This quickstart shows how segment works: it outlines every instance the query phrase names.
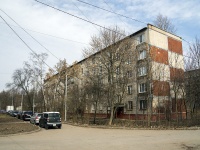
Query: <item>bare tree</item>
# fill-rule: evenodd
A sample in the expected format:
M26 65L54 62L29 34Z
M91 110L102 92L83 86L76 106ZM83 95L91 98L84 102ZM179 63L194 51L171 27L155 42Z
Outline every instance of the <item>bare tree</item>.
M65 59L63 60L59 60L59 62L55 65L54 70L50 69L49 70L46 75L45 84L44 89L45 87L45 95L47 107L47 110L52 111L56 110L57 111L63 111L63 107L62 107L64 102L65 94L66 83L65 82L66 78L67 68L66 60ZM55 73L56 71L56 75Z
M20 69L16 69L14 72L12 77L13 81L12 83L8 83L7 86L9 88L14 88L12 87L18 88L24 91L24 93L26 93L27 98L28 102L27 105L28 109L31 109L32 111L32 103L33 105L32 101L33 95L32 88L33 90L32 78L33 70L30 70L30 68L29 64L25 63L23 68Z
M90 48L87 48L83 50L83 54L86 58L89 55L94 54L91 58L91 62L87 64L87 68L90 68L89 73L92 69L94 73L95 74L99 72L95 71L101 69L101 73L100 77L102 81L103 79L104 85L104 90L107 91L107 106L110 110L110 116L109 125L111 125L116 111L122 103L124 98L125 94L127 94L127 83L128 85L127 73L130 69L131 67L128 63L130 59L130 56L134 56L132 54L132 46L129 40L123 39L124 37L125 39L125 32L121 30L117 27L113 28L110 29L112 30L104 30L106 29L101 30L99 35L97 36L93 36L90 44ZM93 76L93 77L97 78L100 76Z
M46 110L46 106L44 92L44 84L45 68L45 64L46 66L45 62L48 56L46 53L37 54L35 53L31 53L30 56L31 65L30 66L30 70L33 70L32 78L34 86L34 98L38 97L37 96L36 94L38 93L42 94L38 100L37 102L40 106L41 104L41 109L43 106L43 110ZM28 65L28 62L27 63Z
M194 43L190 44L189 48L188 57L184 58L186 59L185 68L186 68L185 79L185 85L186 93L187 105L189 108L190 115L191 119L195 119L194 115L196 114L196 118L200 108L200 104L199 100L200 94L200 87L199 89L200 83L200 76L199 78L200 72L200 40L197 36Z
M174 25L171 21L167 16L163 16L163 15L159 13L156 18L153 22L154 25L159 28L168 32L172 33L176 33L177 30Z

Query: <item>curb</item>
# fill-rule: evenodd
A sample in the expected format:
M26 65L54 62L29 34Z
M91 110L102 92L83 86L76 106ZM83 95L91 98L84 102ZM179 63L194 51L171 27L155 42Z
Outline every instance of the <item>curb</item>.
M141 128L125 127L109 126L104 126L94 125L82 124L84 125L80 124L75 124L71 123L63 122L63 124L66 124L74 126L89 128L93 128L106 129L114 129L129 130L178 130L176 131L181 130L200 130L200 127L195 127L197 126L193 127L189 127L175 128Z

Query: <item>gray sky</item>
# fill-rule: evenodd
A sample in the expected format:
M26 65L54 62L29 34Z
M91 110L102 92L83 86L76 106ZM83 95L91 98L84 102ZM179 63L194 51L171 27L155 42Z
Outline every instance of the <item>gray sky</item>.
M88 23L66 14L40 4L32 0L0 0L0 14L26 43L37 53L48 53L49 56L46 62L49 66L53 67L58 61L57 56L60 60L66 58L68 64L71 64L75 61L80 61L82 58L82 49L88 46L91 36L98 33L99 27L95 27L94 25ZM148 23L152 23L158 13L160 13L169 17L177 28L177 35L190 42L194 41L195 36L200 37L200 4L199 0L180 0L182 1L166 0L155 1L149 0L97 0L93 1L89 0L84 0L84 1L111 11ZM15 70L23 67L23 62L29 60L29 56L31 52L26 46L5 23L0 17L0 91L6 90L5 84L12 81L12 75ZM76 0L40 0L40 1L48 4L84 19L86 19L105 27L116 26L116 25L130 34L146 26L145 24L115 15L79 2ZM52 53L50 53L42 47L29 36L1 11L2 10L7 13L11 17ZM185 52L188 48L188 44L183 41L183 48Z

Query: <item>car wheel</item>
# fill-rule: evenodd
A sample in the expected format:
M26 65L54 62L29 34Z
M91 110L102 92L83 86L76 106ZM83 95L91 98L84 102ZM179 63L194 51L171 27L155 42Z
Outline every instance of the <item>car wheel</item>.
M45 129L49 129L48 125L46 123L45 128Z
M57 129L61 129L61 125L57 127L59 128Z

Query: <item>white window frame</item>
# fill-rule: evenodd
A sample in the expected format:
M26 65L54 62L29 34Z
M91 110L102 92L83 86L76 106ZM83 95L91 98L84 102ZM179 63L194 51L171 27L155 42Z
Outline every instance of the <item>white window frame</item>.
M120 59L120 53L116 53L116 60L119 61Z
M146 58L146 50L141 50L143 51L139 51L139 58L137 59L141 60Z
M127 62L128 65L131 64L131 56L129 56Z
M140 83L139 86L139 93L145 93L147 90L146 83Z
M145 37L144 34L140 34L137 38L138 44L140 44L144 42L145 41Z
M147 67L145 66L143 66L139 68L138 69L139 76L145 76L147 73Z

